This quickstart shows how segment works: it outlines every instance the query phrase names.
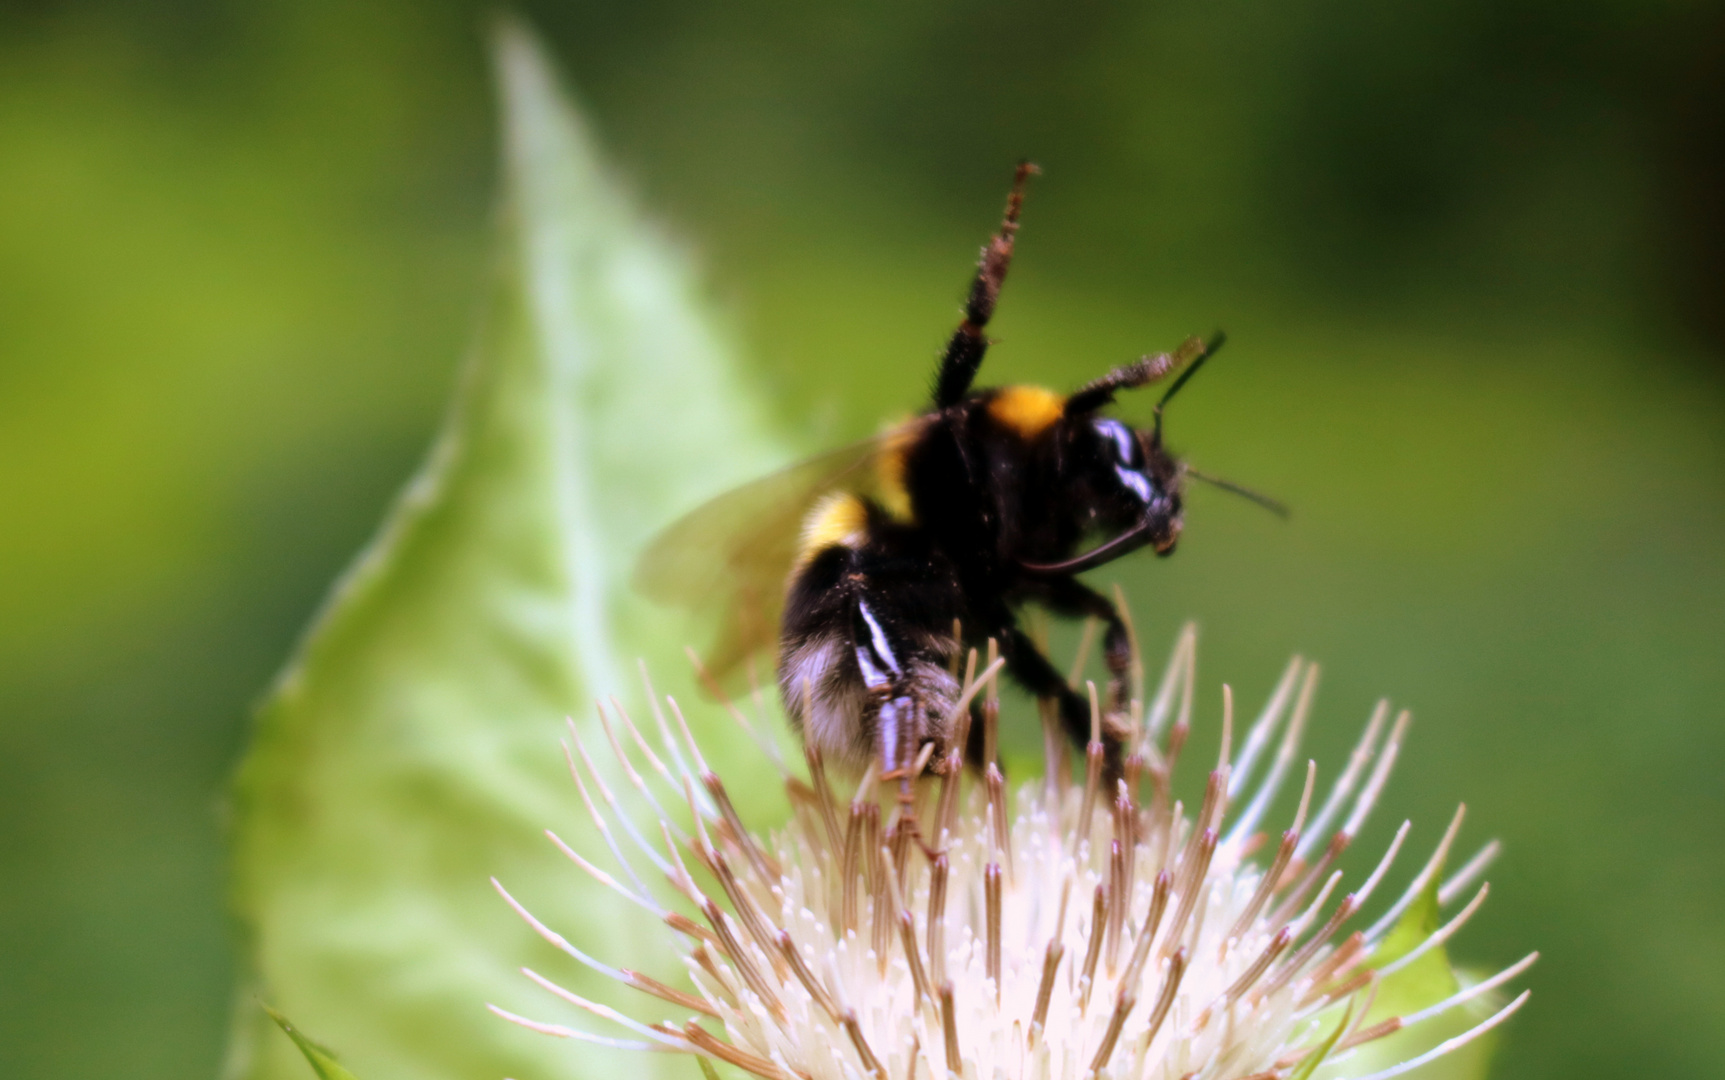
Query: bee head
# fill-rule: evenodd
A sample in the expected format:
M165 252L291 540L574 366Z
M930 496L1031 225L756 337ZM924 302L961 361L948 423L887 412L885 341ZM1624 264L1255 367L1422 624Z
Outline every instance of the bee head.
M1079 458L1084 462L1083 498L1090 502L1087 513L1095 525L1135 547L1149 546L1162 556L1173 552L1182 528L1182 476L1180 464L1164 449L1155 430L1137 430L1114 418L1090 417L1080 438L1088 444Z
M1198 472L1168 452L1161 437L1164 407L1225 340L1219 333L1207 345L1192 339L1181 351L1192 359L1156 404L1154 426L1144 431L1115 419L1098 415L1099 408L1113 400L1114 391L1142 385L1179 363L1183 354L1163 354L1120 369L1084 387L1067 401L1072 473L1064 478L1069 484L1069 503L1080 526L1112 537L1084 553L1058 563L1021 562L1022 568L1037 574L1071 574L1097 567L1146 546L1163 556L1173 553L1183 526L1183 488L1186 478L1199 480L1244 497L1286 518L1287 510L1277 501L1244 487Z

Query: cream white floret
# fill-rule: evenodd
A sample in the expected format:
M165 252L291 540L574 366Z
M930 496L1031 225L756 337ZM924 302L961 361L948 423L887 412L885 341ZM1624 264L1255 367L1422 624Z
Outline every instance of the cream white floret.
M872 768L842 801L817 755L797 778L738 709L731 712L764 747L791 797L795 821L767 839L748 831L669 698L676 734L650 688L662 754L617 704L601 712L607 742L651 821L634 820L571 728L570 772L621 878L551 837L582 870L677 931L684 974L678 986L593 958L496 887L535 932L577 962L656 1000L665 1019L648 1022L579 996L534 971L526 975L555 996L628 1032L623 1039L493 1011L545 1034L621 1048L699 1055L772 1080L993 1080L996 1076L1036 1080L1278 1080L1474 1002L1522 974L1538 954L1406 1015L1379 1016L1372 1007L1382 982L1441 948L1485 900L1484 884L1457 914L1391 959L1379 949L1422 897L1448 904L1471 886L1497 849L1490 844L1448 881L1437 884L1462 822L1461 809L1404 890L1362 931L1350 926L1391 873L1410 830L1405 821L1357 887L1332 903L1345 876L1336 866L1374 809L1405 740L1409 719L1380 704L1338 778L1316 799L1317 765L1294 768L1316 685L1317 667L1294 659L1234 753L1232 694L1225 689L1220 751L1196 811L1172 797L1172 778L1191 725L1195 638L1188 627L1148 708L1131 703L1132 754L1109 791L1096 737L1075 783L1057 733L1048 738L1048 774L1008 797L993 755L996 663L978 676L972 656L960 713L982 692L989 761L979 777L928 745L913 767L883 781ZM1361 1080L1386 1080L1459 1048L1505 1020L1528 999L1525 992L1472 1027ZM1272 839L1259 831L1286 779L1303 774L1303 788L1288 829ZM675 895L655 896L631 860L646 859Z

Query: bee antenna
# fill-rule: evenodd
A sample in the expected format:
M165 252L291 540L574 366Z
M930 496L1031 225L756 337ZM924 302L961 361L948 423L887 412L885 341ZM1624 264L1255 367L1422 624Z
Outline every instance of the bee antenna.
M1184 475L1244 498L1268 510L1284 520L1290 517L1291 511L1287 506L1274 498L1224 479L1208 475L1188 466L1183 466L1182 470Z
M1157 403L1154 409L1154 418L1153 441L1160 446L1163 410L1168 403L1186 384L1213 354L1218 351L1226 342L1226 333L1218 330L1205 345L1204 350L1176 379Z

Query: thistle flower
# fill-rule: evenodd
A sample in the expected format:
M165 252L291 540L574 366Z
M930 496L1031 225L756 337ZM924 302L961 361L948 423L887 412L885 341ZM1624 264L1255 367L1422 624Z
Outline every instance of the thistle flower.
M498 886L504 897L539 934L573 958L690 1019L641 1021L582 997L529 970L528 977L573 1005L635 1032L632 1041L493 1011L546 1035L635 1049L725 1061L764 1080L879 1080L998 1077L1300 1080L1394 1033L1471 1004L1527 969L1537 953L1470 986L1396 1016L1373 1008L1380 990L1423 960L1444 965L1442 946L1478 909L1488 889L1481 884L1455 916L1430 931L1429 914L1469 891L1497 849L1490 844L1447 880L1439 880L1462 820L1462 808L1401 894L1365 929L1351 927L1389 875L1410 828L1405 821L1361 884L1332 903L1344 873L1335 866L1372 811L1401 750L1409 719L1380 702L1344 768L1318 799L1315 763L1294 766L1316 686L1316 667L1295 659L1237 747L1231 694L1225 686L1220 753L1195 811L1173 798L1170 785L1191 725L1196 637L1187 628L1149 705L1130 703L1131 751L1122 778L1106 786L1096 705L1082 784L1071 782L1061 738L1045 720L1048 775L1021 787L1010 808L994 748L996 661L978 676L973 653L960 712L982 693L987 765L977 781L954 755L931 764L927 747L911 775L883 785L871 770L842 802L818 757L809 756L807 780L792 775L767 740L758 740L791 796L793 824L765 838L747 830L671 699L677 737L654 697L662 754L619 707L600 716L624 777L659 821L636 822L607 785L571 726L570 770L622 878L551 837L579 867L671 927L680 946L686 989L601 962L543 924ZM1386 1080L1459 1048L1504 1021L1528 999L1526 991L1473 1027L1410 1058L1369 1072L1368 1080ZM1303 782L1295 813L1278 840L1265 839L1266 815L1285 784ZM647 887L634 863L650 863L669 885L666 900Z

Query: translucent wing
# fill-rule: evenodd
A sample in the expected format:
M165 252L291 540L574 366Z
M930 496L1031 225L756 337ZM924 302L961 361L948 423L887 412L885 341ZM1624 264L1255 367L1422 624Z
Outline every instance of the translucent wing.
M800 462L713 498L671 524L649 543L636 565L632 584L651 600L690 611L719 613L721 621L716 642L703 658L710 673L722 683L729 682L751 655L776 644L786 582L796 557L802 522L813 504L830 491L847 490L874 496L878 491L880 458L908 429L902 428Z

